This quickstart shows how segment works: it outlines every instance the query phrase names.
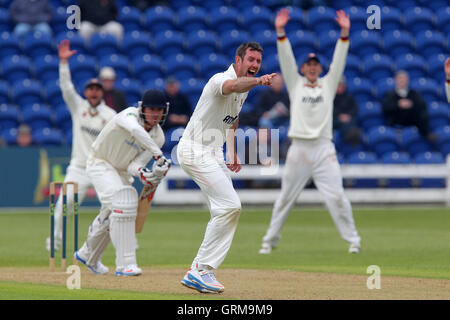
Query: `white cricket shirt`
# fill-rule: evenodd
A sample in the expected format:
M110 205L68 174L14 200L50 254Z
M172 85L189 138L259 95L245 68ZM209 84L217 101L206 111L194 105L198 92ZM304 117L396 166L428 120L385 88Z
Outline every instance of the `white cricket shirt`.
M324 77L317 79L317 86L312 87L308 80L300 74L289 40L286 38L277 41L278 54L282 73L290 98L290 127L288 133L289 138L314 139L321 137L332 140L333 107L333 103L337 88L345 67L347 53L349 46L349 40L338 39L329 71Z
M223 83L228 80L238 79L232 64L226 72L218 73L211 77L205 86L189 122L186 127L182 139L190 140L200 144L212 147L222 147L226 140L226 132L238 118L239 113L246 98L249 92L241 93L231 93L227 95L223 94L222 89Z
M446 83L446 92L447 100L450 104L450 80L447 80Z
M60 63L59 68L60 85L64 101L67 105L72 117L72 130L73 134L72 143L72 152L70 164L78 167L85 168L87 159L90 152L92 144L103 128L114 116L117 113L102 102L95 108L91 107L88 101L80 96L75 89L71 80L71 75L68 63Z
M102 160L110 164L121 173L127 172L138 177L138 169L147 165L153 156L158 156L162 155L161 148L165 141L164 133L159 125L154 126L148 133L144 128L142 119L139 116L138 108L133 107L129 107L116 115L105 127L94 142L92 146L92 151L91 158Z

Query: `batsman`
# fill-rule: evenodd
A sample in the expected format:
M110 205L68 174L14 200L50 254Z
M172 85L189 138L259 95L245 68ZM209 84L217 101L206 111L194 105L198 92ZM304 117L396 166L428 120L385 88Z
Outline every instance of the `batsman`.
M165 137L161 126L168 114L169 104L163 92L159 90L148 90L144 94L138 108L130 107L117 114L104 128L92 145L92 151L87 161L87 173L95 188L101 203L101 210L90 226L86 242L74 255L77 260L87 265L90 270L98 274L104 274L108 272L108 268L101 263L101 258L111 240L114 246L116 254L116 266L115 275L120 276L131 276L140 275L143 271L137 266L136 251L137 246L135 234L139 200L137 191L132 185L135 176L144 184L143 197L144 209L148 210L149 200L157 187L170 168L171 162L163 156L161 148L165 141ZM145 167L154 158L152 171ZM136 227L141 230L142 225Z

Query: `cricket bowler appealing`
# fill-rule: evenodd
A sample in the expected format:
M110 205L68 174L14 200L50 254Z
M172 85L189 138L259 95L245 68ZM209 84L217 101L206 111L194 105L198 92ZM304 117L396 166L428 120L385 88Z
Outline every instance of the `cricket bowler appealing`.
M149 90L144 93L139 108L130 107L117 114L105 127L92 145L92 151L87 161L87 173L92 181L101 203L101 210L90 226L87 239L79 251L74 254L75 258L88 266L91 271L98 274L104 274L108 272L108 268L102 264L100 260L111 238L116 254L116 268L115 275L120 276L132 276L141 274L142 270L137 266L136 251L135 223L138 205L138 195L136 189L132 187L133 177L138 177L143 184L155 190L169 169L171 161L164 158L160 149L166 140L160 125L166 118L169 106L166 98L163 92L159 90ZM145 167L152 158L159 159L153 163L152 172Z
M241 45L236 52L235 62L224 72L215 74L206 84L192 116L178 145L177 154L178 160L181 166L199 186L206 199L211 217L206 229L204 239L190 268L181 282L184 286L203 292L219 293L223 291L224 287L215 277L214 270L218 268L226 256L231 244L241 211L241 202L234 188L228 171L237 172L242 168L235 149L235 131L238 125L238 116L249 90L258 85L270 85L275 74L266 75L255 77L261 67L262 55L262 49L257 42L249 42ZM224 162L223 146L226 141L228 162Z
M319 78L322 68L318 57L312 53L301 61L302 65L300 70L303 76L299 74L297 64L291 46L284 29L289 20L289 10L281 9L276 18L275 25L278 39L277 44L279 58L282 75L285 80L291 103L291 115L288 135L292 142L289 148L282 178L281 192L274 205L270 225L263 239L262 247L258 253L269 254L281 238L281 230L293 206L309 179L313 178L315 184L320 193L324 196L326 204L333 220L342 238L350 244L349 253L356 253L360 252L360 238L355 227L351 205L344 192L342 184L342 177L332 138L333 103L338 85L343 73L349 45L350 18L341 10L337 11L336 21L341 28L340 38L337 42L329 72L324 77Z

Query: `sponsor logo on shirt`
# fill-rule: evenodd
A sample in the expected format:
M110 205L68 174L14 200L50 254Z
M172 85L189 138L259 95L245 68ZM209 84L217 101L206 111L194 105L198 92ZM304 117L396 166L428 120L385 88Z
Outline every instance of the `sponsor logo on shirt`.
M95 137L97 137L99 134L100 132L101 131L95 128L90 128L85 126L81 126L81 131L83 131Z
M125 143L132 147L134 149L139 152L139 148L133 141L125 140Z
M233 124L236 120L239 117L237 116L233 117L229 115L227 115L223 120L223 122L229 125Z
M302 103L306 103L315 104L322 103L323 101L324 100L322 95L321 95L317 97L305 96L302 97Z

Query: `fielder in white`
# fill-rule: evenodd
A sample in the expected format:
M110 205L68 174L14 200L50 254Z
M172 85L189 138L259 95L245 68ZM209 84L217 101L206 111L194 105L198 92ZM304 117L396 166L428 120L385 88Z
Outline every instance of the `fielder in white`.
M446 79L446 92L447 100L450 104L450 58L447 58L445 62L444 69L445 69Z
M261 67L262 49L257 42L249 42L240 45L236 52L235 62L224 72L216 74L210 78L203 91L191 118L178 145L177 156L180 165L200 187L209 207L211 218L207 226L203 241L190 268L181 282L184 286L203 292L219 293L224 290L223 285L215 279L214 270L218 268L226 256L231 244L241 211L241 202L233 186L228 170L238 172L241 168L241 164L235 149L235 131L238 125L238 116L249 90L258 85L270 85L274 74L255 77ZM226 141L228 162L224 162L223 146Z
M164 158L160 149L166 140L160 125L167 115L169 107L164 92L157 90L149 90L144 93L139 108L130 107L117 114L105 127L92 145L92 151L87 161L87 174L93 183L101 203L101 210L90 226L87 239L79 251L74 254L75 258L88 266L94 273L103 274L108 272L108 268L103 265L100 260L111 239L116 251L116 275L132 276L141 274L142 270L137 266L136 253L135 221L137 216L138 196L136 189L132 187L133 177L138 177L142 183L149 185L154 191L170 167L170 161ZM153 158L163 160L159 166L155 160L152 172L145 167Z
M268 254L277 244L281 236L281 230L293 205L310 178L312 178L320 193L324 196L327 207L342 238L350 244L349 252L356 253L360 251L360 238L355 227L351 205L344 193L340 168L336 155L336 151L332 139L332 128L333 102L339 81L344 70L349 43L350 20L343 10L338 11L336 20L341 28L340 38L337 42L329 72L323 77L319 78L322 68L319 60L314 54L310 54L302 63L300 70L303 76L299 74L297 64L289 41L286 36L284 27L289 22L289 13L288 9L282 9L276 16L275 25L278 39L277 46L281 70L285 80L291 103L291 115L288 135L292 140L287 156L285 167L282 178L281 192L274 206L270 225L263 239L262 247L258 253Z
M70 50L70 42L64 39L58 46L58 53L60 60L59 69L60 85L62 92L63 98L71 114L73 135L71 160L66 172L64 182L71 181L78 183L79 193L79 202L82 203L85 197L87 191L92 185L91 181L86 174L86 162L93 142L103 128L114 116L116 112L104 104L103 100L103 88L100 82L96 79L92 79L88 81L84 89L84 94L86 98L85 100L77 93L71 80L71 76L68 59L76 54L76 50ZM62 197L60 194L55 207L55 249L58 249L61 243L62 235ZM70 191L68 194L68 212L70 212L73 205L73 197ZM46 243L47 250L50 250L50 238L47 238Z

